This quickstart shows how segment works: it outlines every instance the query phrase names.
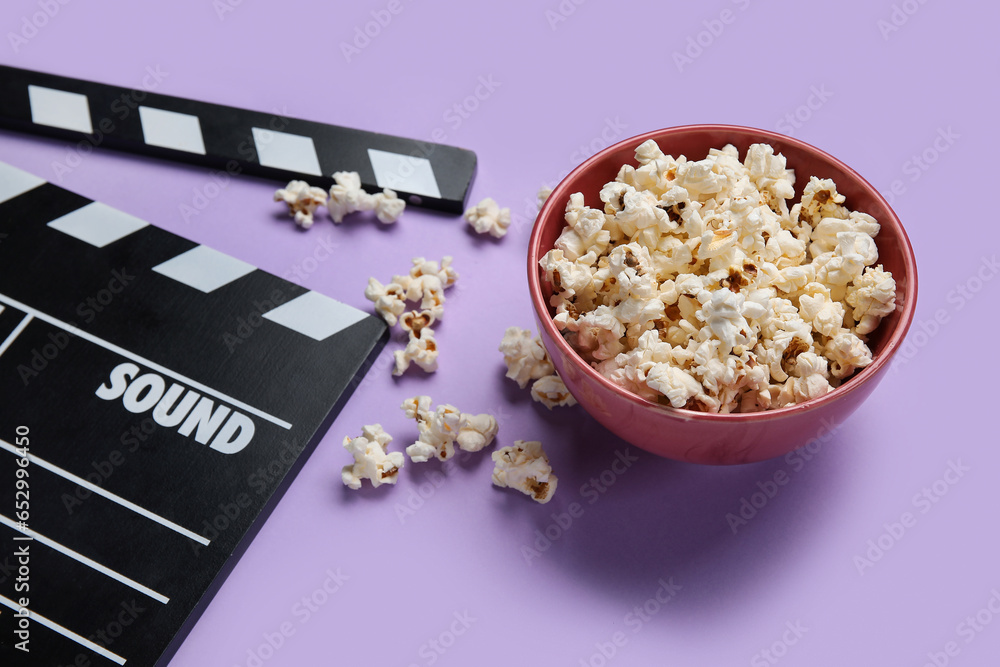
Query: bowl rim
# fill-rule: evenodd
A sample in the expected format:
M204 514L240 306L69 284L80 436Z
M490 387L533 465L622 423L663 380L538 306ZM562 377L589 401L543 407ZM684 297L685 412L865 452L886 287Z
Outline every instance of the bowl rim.
M574 361L587 377L636 407L658 410L688 421L725 422L745 422L764 421L813 411L837 401L876 378L897 352L909 329L915 314L918 280L915 256L908 236L899 218L888 202L873 185L847 164L823 150L793 137L749 126L721 124L693 124L656 129L622 140L594 154L567 174L553 190L536 216L529 239L527 268L529 291L536 318L551 340L565 356ZM907 279L903 297L904 305L898 324L890 336L881 354L846 383L823 396L785 407L749 413L706 413L654 403L616 384L602 375L588 363L570 346L557 329L549 312L549 306L542 294L539 262L543 254L540 248L543 221L554 215L562 219L561 209L571 193L570 183L609 154L625 148L632 149L650 139L665 141L670 135L685 134L692 132L726 132L751 133L760 139L754 143L779 141L811 153L835 165L853 177L881 203L889 213L889 221L899 234ZM879 220L880 225L885 225L885 220Z

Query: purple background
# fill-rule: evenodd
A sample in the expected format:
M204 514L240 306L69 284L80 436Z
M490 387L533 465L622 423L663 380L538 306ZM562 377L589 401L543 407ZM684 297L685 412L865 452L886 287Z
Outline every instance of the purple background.
M550 24L560 3L442 4L401 0L402 11L348 62L341 49L387 0L348 3L179 0L166 4L70 0L25 42L10 42L40 10L36 0L6 0L2 13L1 63L132 87L141 86L148 66L166 73L157 92L424 139L440 126L450 142L477 151L480 169L470 199L492 196L516 214L510 234L499 242L470 235L461 219L410 210L390 229L360 218L335 227L324 217L302 234L271 200L275 184L239 177L218 189L209 170L97 149L59 181L52 165L66 159L71 147L60 141L0 131L0 159L365 310L365 281L406 271L411 257L453 255L460 275L439 330L440 371L390 378L392 340L170 664L226 666L327 664L467 665L550 664L768 665L760 650L772 647L783 665L922 665L953 641L951 665L988 665L1000 654L1000 620L983 611L978 630L962 623L985 607L1000 587L996 529L996 334L995 204L997 26L1000 12L992 3L936 2L898 4L898 30L883 34L895 10L891 1L814 3L752 0L679 3L562 2L566 20ZM784 131L835 154L888 194L910 235L920 267L919 305L907 348L871 399L808 461L801 455L743 467L705 468L642 455L604 494L585 486L628 448L577 408L547 411L505 378L497 346L507 325L533 327L523 262L536 193L606 143L660 127L703 122L734 123ZM500 446L521 438L543 440L561 482L548 506L491 487L489 453L470 456L447 475L438 463L407 464L397 486L351 492L340 484L341 439L380 421L402 448L417 436L397 405L417 393L500 418ZM726 518L780 470L790 479L747 524L732 530ZM530 564L521 551L576 501L584 513ZM307 617L298 605L338 570L349 579ZM671 602L640 621L629 613L656 596L662 578L682 586ZM969 468L933 505L915 497L942 478L952 461ZM460 124L449 110L475 92L482 76L498 84ZM861 574L856 560L880 539L892 547ZM673 58L702 33L703 52L680 68ZM179 213L199 193L216 195L188 222ZM906 511L915 518L897 541L886 529ZM321 241L338 244L337 258L314 262ZM398 513L421 489L429 496L412 515ZM475 619L459 637L451 634L455 613ZM617 633L625 640L609 661L599 654ZM284 628L288 635L275 652L265 642ZM911 159L925 151L933 162L922 171Z

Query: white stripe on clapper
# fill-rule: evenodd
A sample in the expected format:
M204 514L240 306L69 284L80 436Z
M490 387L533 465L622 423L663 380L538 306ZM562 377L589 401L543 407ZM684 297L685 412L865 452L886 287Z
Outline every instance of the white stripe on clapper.
M169 598L83 555L68 547L29 528L21 526L4 515L0 514L0 523L12 529L30 537L34 540L51 548L149 597L163 604L169 603Z
M59 624L29 609L28 616L32 622L38 623L108 659L119 665L125 665L126 659L83 637L71 631ZM12 601L0 594L0 604L4 605L17 613L21 608Z
M142 516L206 546L211 543L208 539L138 505L104 489L37 456L29 453L28 460L32 463L48 470L53 473L108 499L117 504L133 511ZM0 448L19 456L20 452L12 445L0 438Z
M57 319L5 295L0 294L0 299L10 305L34 316L41 320L122 356L123 356L190 386L268 421L287 430L293 427L290 423L253 407L225 394L118 346L81 330L74 326Z
M0 355L2 355L20 334L27 326L33 318L32 314L25 315L25 317L3 342L0 346Z

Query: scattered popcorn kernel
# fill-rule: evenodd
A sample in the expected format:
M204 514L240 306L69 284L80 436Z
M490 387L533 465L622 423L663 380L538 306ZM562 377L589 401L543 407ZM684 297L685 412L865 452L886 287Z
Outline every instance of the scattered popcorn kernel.
M543 404L550 410L554 407L576 405L577 401L568 390L559 375L553 374L541 378L537 380L532 384L531 393L533 399Z
M492 477L493 484L502 488L512 488L532 497L536 501L543 504L548 502L556 491L558 479L552 472L549 462L540 442L518 440L512 446L500 448L491 455L495 465Z
M327 204L327 194L322 188L310 187L305 181L293 180L285 188L277 190L274 196L274 201L284 201L288 206L290 214L294 216L295 222L305 230L313 225L313 215L317 207Z
M402 375L413 362L428 373L437 370L438 347L431 326L443 317L445 297L444 291L455 284L459 276L452 265L452 258L446 255L440 263L420 257L414 258L409 273L405 275L395 275L390 283L384 285L375 278L370 278L365 293L366 298L374 302L376 311L391 327L399 321L401 328L409 334L409 341L405 349L394 352L394 375ZM406 312L408 300L419 302L419 309Z
M392 439L390 435L384 432L380 424L363 426L361 436L355 438L345 437L343 445L354 458L354 464L343 466L342 473L342 482L351 489L360 489L363 479L369 479L375 488L383 484L396 484L398 477L398 473L405 463L402 452L386 452L385 448Z
M766 410L823 396L873 360L865 339L895 307L895 279L877 263L879 223L870 215L852 210L832 179L808 178L799 203L792 205L796 176L783 156L767 144L751 144L743 157L733 144L710 150L707 157L696 161L664 154L655 141L646 141L635 149L636 166L626 165L599 192L602 209L588 208L583 192L570 194L565 206L565 227L539 264L552 290L553 322L566 341L599 373L645 399L678 408L721 413ZM511 377L523 387L534 378L533 396L539 400L559 379L535 370L529 336L506 335L502 347Z
M508 369L505 377L515 380L523 390L531 380L539 379L554 373L554 368L548 358L546 351L537 337L533 338L530 331L516 327L509 327L505 332L504 337L498 350L504 355L504 361Z
M453 257L449 256L444 256L440 264L440 268L438 272L439 279L445 289L452 287L456 282L459 276L452 266Z
M430 410L432 403L431 397L426 395L419 395L405 400L401 407L408 419L418 419L424 413Z
M360 175L356 172L336 172L332 175L336 183L330 189L329 193L328 212L335 223L341 223L346 215L358 211L372 210L375 206L375 199L361 188Z
M412 336L419 337L422 330L432 326L435 321L435 317L433 313L429 311L418 311L414 310L402 314L399 318L399 323L401 328Z
M540 188L537 194L538 207L541 208L542 206L551 194L553 189L543 184Z
M476 415L462 413L456 441L462 451L476 452L481 450L493 442L498 431L499 426L495 418L487 413Z
M501 238L506 234L511 221L510 209L505 207L501 209L494 199L487 197L474 206L469 208L464 215L469 224L477 233L482 234L488 233L495 238Z
M405 293L398 284L392 282L387 285L383 285L374 278L370 278L365 291L365 297L369 300L374 302L376 311L391 326L396 324L398 318L405 311Z
M506 377L516 381L522 389L532 382L531 395L534 401L544 403L550 410L554 407L575 405L576 401L556 372L539 338L532 338L531 331L515 327L511 327L506 330L499 348L504 357L504 361L507 367Z
M461 412L452 405L443 404L432 410L430 396L416 396L405 401L401 406L408 418L415 419L418 426L419 436L418 440L406 448L406 453L413 462L424 462L433 458L448 460L455 454L454 444L458 443L460 449L470 452L479 451L493 442L498 431L498 425L494 417L488 414L475 415Z
M379 221L384 224L388 224L395 223L399 218L405 209L406 204L404 200L400 199L395 191L385 188L382 193L378 193L373 196L374 200L374 210Z
M394 359L395 365L393 371L393 376L400 376L407 371L411 364L415 364L427 373L434 372L438 369L438 350L432 329L424 327L420 331L418 336L411 334L405 349L394 351Z

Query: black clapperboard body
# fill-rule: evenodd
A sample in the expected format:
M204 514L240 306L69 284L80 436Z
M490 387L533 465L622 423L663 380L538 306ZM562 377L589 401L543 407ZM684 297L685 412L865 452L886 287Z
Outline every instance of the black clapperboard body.
M0 665L165 665L233 565L384 342L387 326L375 317L0 163L0 490ZM30 514L26 527L17 526L14 483L19 456L16 440L19 425L29 432ZM22 596L30 601L30 654L15 650L17 614ZM18 592L17 548L30 547L28 592Z

